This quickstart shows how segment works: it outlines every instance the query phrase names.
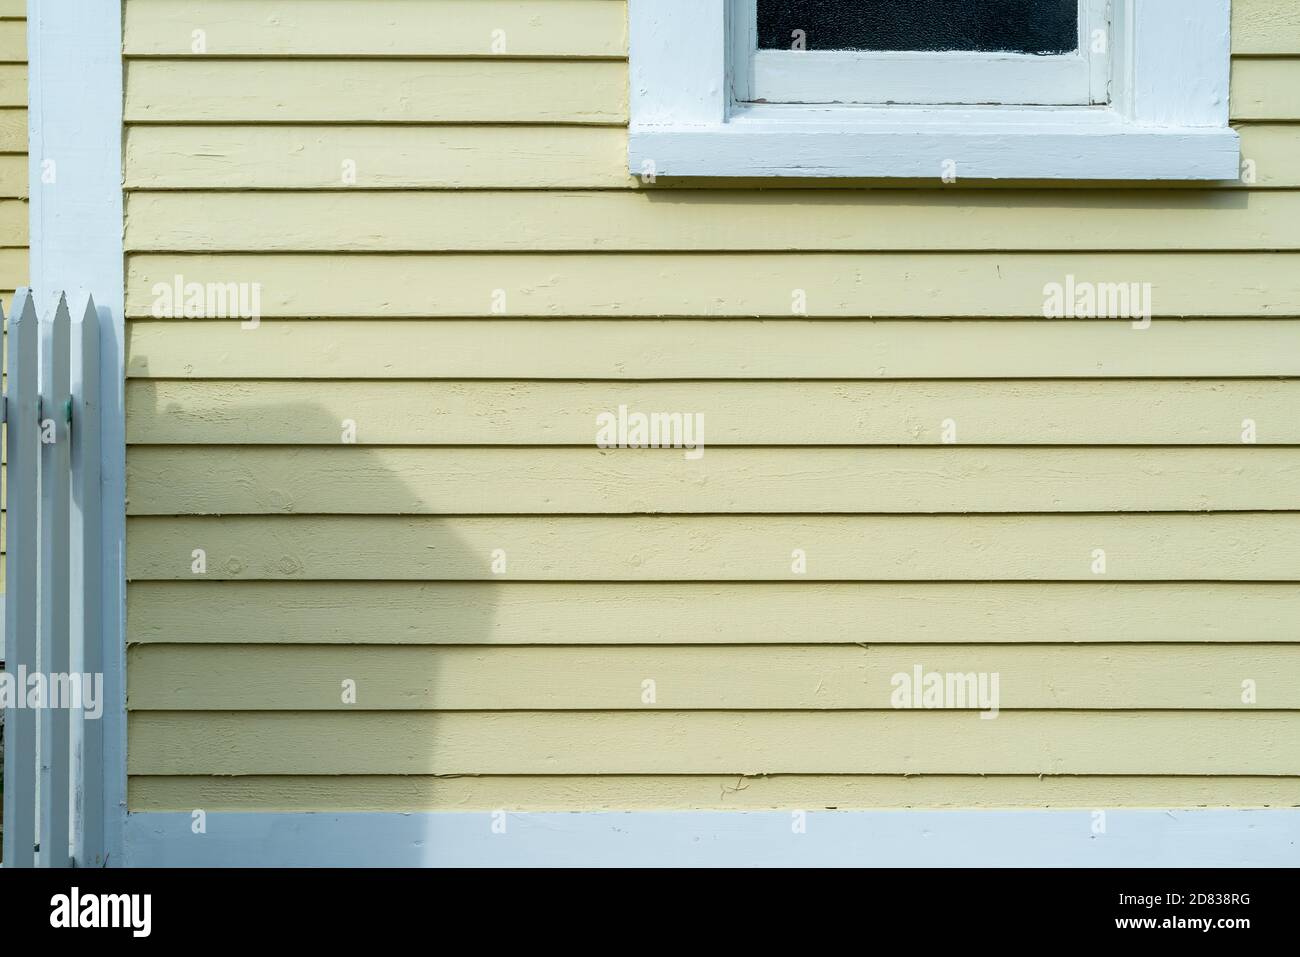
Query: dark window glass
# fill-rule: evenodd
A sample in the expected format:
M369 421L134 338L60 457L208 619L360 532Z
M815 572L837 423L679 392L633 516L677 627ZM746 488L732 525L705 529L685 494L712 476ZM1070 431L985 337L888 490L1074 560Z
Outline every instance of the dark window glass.
M1038 54L1064 54L1078 49L1078 0L757 0L759 49L797 49L795 32L801 30L807 50L1012 52Z

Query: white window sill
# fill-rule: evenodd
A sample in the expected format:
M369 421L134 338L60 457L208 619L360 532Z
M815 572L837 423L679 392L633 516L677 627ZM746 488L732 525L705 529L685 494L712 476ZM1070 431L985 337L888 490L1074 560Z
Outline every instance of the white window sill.
M1105 106L853 106L830 104L752 102L754 97L738 95L736 64L748 55L748 40L728 19L751 15L749 0L629 0L631 87L630 171L635 175L674 177L837 177L956 181L967 179L1150 181L1225 181L1239 177L1239 136L1229 127L1230 0L1111 0L1110 65Z
M1239 174L1239 136L1229 127L1154 126L1128 122L1111 110L1092 108L970 108L824 107L757 105L738 109L723 123L691 126L632 126L629 149L631 172L651 171L658 176L842 177L940 179L1193 180L1234 180Z

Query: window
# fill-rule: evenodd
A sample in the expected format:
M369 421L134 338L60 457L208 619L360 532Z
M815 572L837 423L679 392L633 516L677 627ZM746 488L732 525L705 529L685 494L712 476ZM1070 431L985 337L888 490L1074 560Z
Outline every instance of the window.
M1107 0L829 0L747 0L736 4L734 94L738 101L796 103L1084 105L1107 102L1109 71Z
M665 176L856 176L860 177L1186 180L1235 178L1239 162L1237 135L1228 127L1229 0L630 0L632 78L631 170Z

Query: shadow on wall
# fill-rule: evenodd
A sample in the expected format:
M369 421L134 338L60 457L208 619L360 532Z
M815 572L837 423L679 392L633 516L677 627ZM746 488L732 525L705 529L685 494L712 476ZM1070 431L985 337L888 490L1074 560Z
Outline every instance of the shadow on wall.
M486 535L471 546L458 529L465 526L436 501L438 482L419 487L422 469L397 471L389 448L366 445L366 421L339 420L337 410L302 401L260 405L250 412L248 384L232 382L220 402L180 405L173 397L180 384L147 379L147 361L132 358L129 408L171 424L153 441L135 430L128 456L129 549L136 557L128 633L133 775L153 792L130 803L183 810L182 795L193 797L195 808L233 806L263 811L342 806L362 811L392 802L367 803L354 784L344 802L329 799L332 776L473 774L429 752L445 713L447 680L437 666L446 648L491 642L495 611L494 548ZM390 865L425 863L436 848L398 845ZM212 436L223 445L170 444L178 428L195 437ZM186 825L167 837L185 846L197 839ZM194 572L195 549L203 549L204 573Z

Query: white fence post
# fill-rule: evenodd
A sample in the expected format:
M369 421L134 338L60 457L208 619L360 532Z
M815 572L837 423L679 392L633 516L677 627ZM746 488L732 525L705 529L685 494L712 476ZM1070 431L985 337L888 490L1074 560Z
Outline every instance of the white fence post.
M72 411L70 385L71 321L65 297L60 293L51 313L41 317L41 492L40 515L40 665L46 676L48 699L40 713L40 863L46 867L69 867L71 797L70 701L57 700L62 690L71 691L69 548L70 512L70 420Z
M89 675L92 682L104 672L101 639L102 580L100 571L101 535L100 360L100 325L98 312L92 297L86 296L73 313L71 380L73 407L71 455L72 473L71 551L73 671ZM102 720L87 721L83 710L74 726L74 742L79 743L80 761L73 764L81 772L74 784L74 811L78 825L74 830L74 863L80 867L102 867L104 840L101 814L96 812L104 779ZM100 706L105 706L100 688Z
M40 457L38 370L38 321L29 291L17 291L8 325L6 421L7 471L6 589L5 615L7 668L15 677L16 692L25 694L24 674L37 671L38 584L37 569L38 529L38 470ZM30 867L34 865L35 826L37 713L28 707L13 707L6 712L3 866L7 867Z

